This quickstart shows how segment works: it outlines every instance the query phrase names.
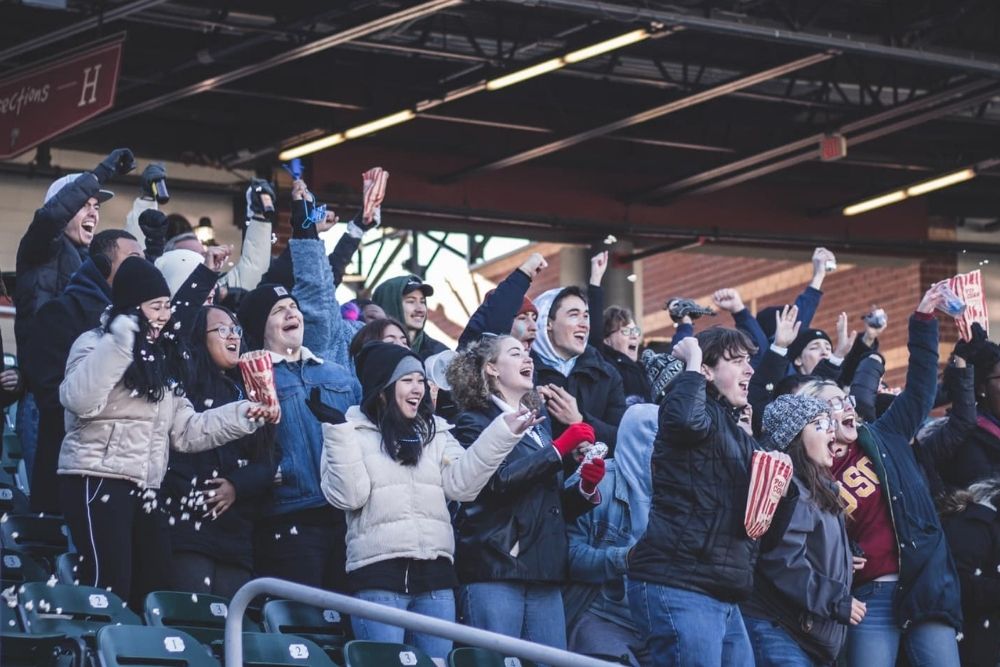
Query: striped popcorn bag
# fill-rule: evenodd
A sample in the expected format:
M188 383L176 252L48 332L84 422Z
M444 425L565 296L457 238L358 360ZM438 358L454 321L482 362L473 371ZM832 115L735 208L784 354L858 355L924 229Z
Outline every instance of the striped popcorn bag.
M769 528L779 502L792 477L792 466L768 452L758 450L752 453L750 484L744 521L747 534L751 539L759 539Z
M368 170L362 174L363 182L363 218L366 224L370 224L385 197L386 186L389 173L380 167L375 167Z
M240 358L239 365L247 392L249 400L280 410L274 379L272 358L269 352L262 350L258 350L244 353Z

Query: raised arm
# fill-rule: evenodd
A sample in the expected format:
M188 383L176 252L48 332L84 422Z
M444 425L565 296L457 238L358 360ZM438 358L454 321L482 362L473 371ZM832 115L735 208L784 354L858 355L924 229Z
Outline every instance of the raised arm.
M480 492L490 481L497 469L524 435L524 431L515 431L510 428L507 416L501 415L493 420L479 435L472 444L465 448L449 431L445 431L438 436L444 439L440 461L443 485L445 496L450 500L469 502L476 500Z
M485 333L500 335L510 334L515 319L533 279L548 265L540 253L533 253L523 264L498 285L495 289L474 312L459 339L459 350L476 341Z
M699 446L708 440L716 429L706 410L706 378L701 372L702 352L696 338L692 337L683 340L673 349L673 355L685 364L685 371L678 375L663 401L660 414L660 439L669 442L685 446Z
M89 331L81 335L73 345L68 358L65 375L59 389L60 402L67 410L83 418L95 416L105 408L111 391L121 380L133 359L133 347L138 325L133 318L119 314L112 323L109 332Z
M186 397L174 397L174 414L170 432L170 445L172 449L184 452L197 452L221 446L255 432L258 427L257 422L250 418L250 411L254 404L249 401L238 401L197 413Z

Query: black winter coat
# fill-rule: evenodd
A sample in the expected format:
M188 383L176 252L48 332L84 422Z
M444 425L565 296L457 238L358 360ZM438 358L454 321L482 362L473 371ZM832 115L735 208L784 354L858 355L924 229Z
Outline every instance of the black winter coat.
M39 512L61 513L57 490L58 480L56 472L61 444L65 436L64 409L59 400L59 387L64 377L66 363L72 345L81 334L99 326L102 314L111 302L110 286L95 264L88 259L73 276L62 294L41 306L29 327L30 335L21 350L24 368L39 410L39 422L35 465L32 473L31 488L51 491L31 494L31 510Z
M966 667L995 667L1000 660L1000 517L996 510L980 504L970 504L962 513L943 517L943 526L957 567L960 583L964 621L963 630L964 638L959 644L961 664Z
M535 386L551 384L559 386L575 397L584 421L593 427L598 440L608 445L611 457L616 442L618 426L626 409L622 378L616 370L590 344L577 360L568 378L544 363L536 353L531 354L535 368ZM560 436L567 426L550 419L554 438Z
M67 224L91 197L95 197L100 189L100 182L93 174L86 172L64 187L35 212L33 219L21 240L16 255L16 286L14 298L16 308L15 335L19 350L23 348L30 333L27 327L39 308L46 302L60 295L88 255L87 248L75 246L64 234Z
M963 488L976 481L1000 475L1000 426L981 411L976 418L976 427L971 429L961 446L955 448L953 458L940 470L946 483L953 487Z
M24 383L22 374L22 380L19 386L9 391L0 386L0 408L6 408L19 399L23 393L23 387ZM8 369L4 363L4 351L2 335L0 333L0 372ZM3 414L0 414L0 438L2 438L6 425L6 421Z
M596 506L581 495L577 484L564 488L563 461L554 447L546 424L535 428L541 444L528 434L518 443L497 470L474 502L461 504L456 520L456 547L455 562L459 580L464 584L491 581L517 581L543 583L565 582L568 564L567 524ZM461 412L452 433L465 447L470 446L482 432L502 412L494 404L487 410ZM518 548L516 557L510 554L516 543Z
M270 437L273 444L273 430L267 427L256 433L214 449L196 453L171 452L168 469L161 487L159 505L175 520L169 531L173 551L191 551L211 557L215 560L251 569L253 562L252 542L254 521L269 491L281 457L275 448L269 453L257 452L256 439ZM215 520L204 517L204 509L191 508L190 502L199 492L214 488L204 482L216 476L227 479L236 489L236 503ZM245 398L242 384L226 379L227 390L217 392L215 397L188 395L195 409L199 412Z
M752 452L759 448L755 440L739 428L734 408L722 399L708 396L705 377L695 371L685 371L675 379L661 405L659 416L660 423L652 457L653 494L647 530L629 557L629 578L695 591L723 601L736 602L746 600L753 591L753 575L762 540L767 548L778 541L788 526L798 497L797 488L791 484L787 496L780 501L771 526L761 541L749 539L743 522L749 486Z

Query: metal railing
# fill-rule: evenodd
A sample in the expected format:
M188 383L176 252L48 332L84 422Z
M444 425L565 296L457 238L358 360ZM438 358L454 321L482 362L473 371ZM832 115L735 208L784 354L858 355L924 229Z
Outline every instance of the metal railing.
M270 595L369 619L375 621L442 637L468 645L489 649L508 655L535 661L556 667L606 667L613 663L446 621L275 578L259 578L249 582L239 589L230 603L226 620L224 646L226 667L241 667L243 663L243 651L242 638L244 613L252 600L259 595Z

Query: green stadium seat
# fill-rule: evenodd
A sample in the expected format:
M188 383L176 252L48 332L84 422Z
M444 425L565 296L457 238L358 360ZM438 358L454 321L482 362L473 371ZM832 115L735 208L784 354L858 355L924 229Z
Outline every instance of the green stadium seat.
M318 645L308 639L294 635L271 633L248 633L243 633L243 667L274 667L297 666L322 667L336 667L336 665Z
M141 619L127 608L118 596L104 589L92 587L32 582L23 585L18 594L18 606L25 632L32 634L58 634L85 639L90 644L99 628L111 624L141 625Z
M54 569L54 560L59 554L68 551L68 530L62 518L57 516L28 514L12 514L0 519L0 543L5 551L9 549L16 550L45 560L50 569Z
M28 511L28 497L12 482L0 481L0 514L7 513L24 513Z
M419 649L408 645L395 643L355 640L347 643L344 650L345 662L346 667L435 667L433 660Z
M97 632L97 651L100 661L101 667L121 667L137 665L160 667L218 667L218 662L199 641L190 635L176 628L160 627L142 627L106 626Z
M49 579L50 573L44 562L30 555L14 550L4 550L0 562L0 583L4 589L13 586L19 586L26 582L39 581L44 582Z
M79 555L74 552L66 552L56 557L55 564L55 569L54 573L59 583L66 584L77 584L79 580L78 568L79 566Z
M263 609L264 627L266 631L271 633L292 634L309 639L317 644L337 663L343 662L343 648L348 640L347 630L348 622L339 612L329 609L324 609L296 601L282 600L271 600L265 604Z
M144 605L144 616L148 626L179 628L207 646L211 646L217 656L221 654L229 601L223 597L206 594L199 594L165 591L157 591L147 595ZM260 628L256 623L244 617L243 630L256 633Z
M60 643L66 639L64 634L50 634L42 635L25 633L17 608L9 606L5 600L0 600L0 662L6 667L29 667L54 663L54 658L60 651Z
M535 662L511 656L505 656L504 654L487 649L475 647L464 647L455 649L448 655L448 667L537 667Z

